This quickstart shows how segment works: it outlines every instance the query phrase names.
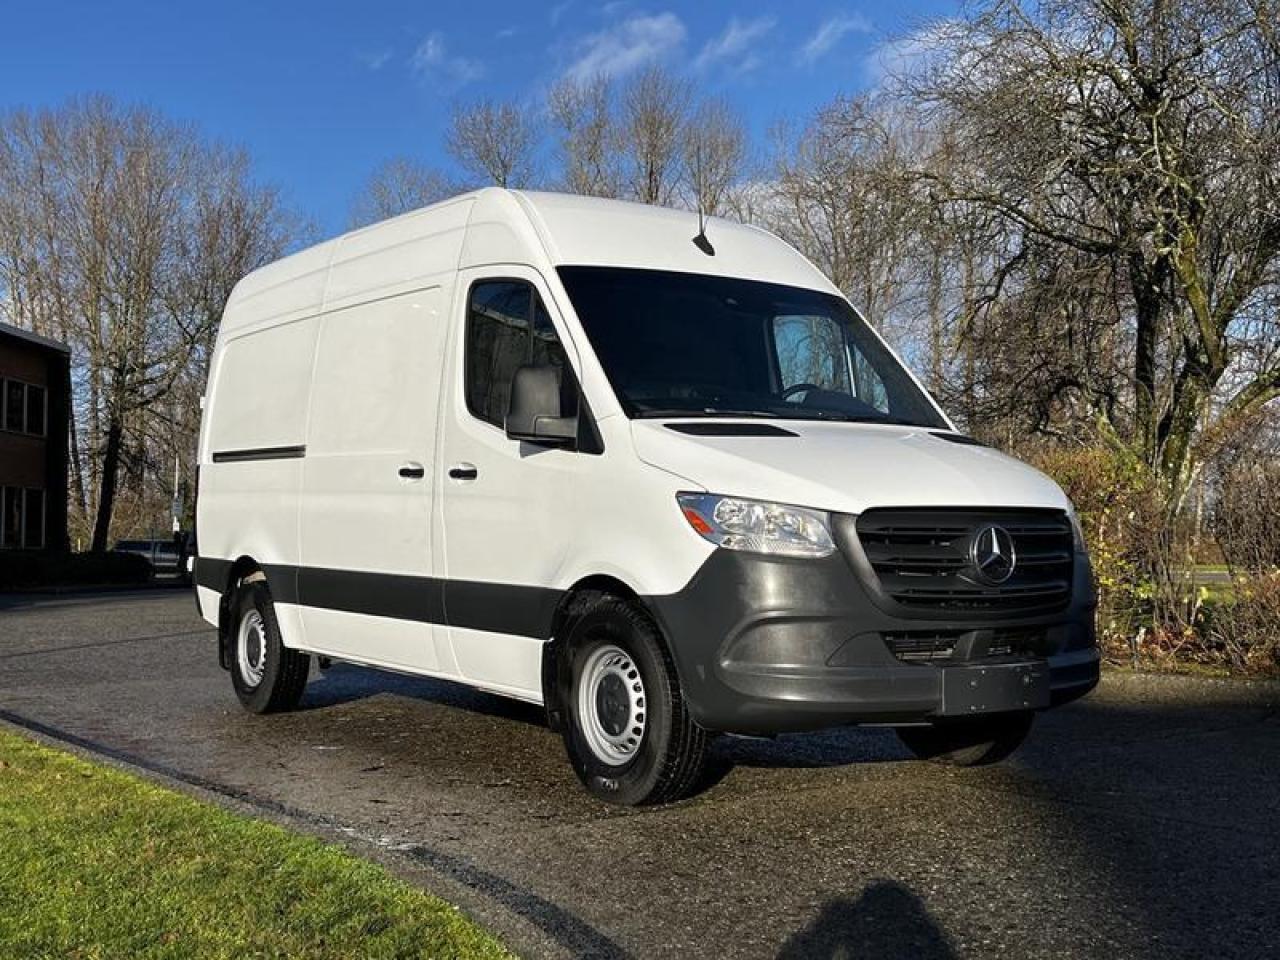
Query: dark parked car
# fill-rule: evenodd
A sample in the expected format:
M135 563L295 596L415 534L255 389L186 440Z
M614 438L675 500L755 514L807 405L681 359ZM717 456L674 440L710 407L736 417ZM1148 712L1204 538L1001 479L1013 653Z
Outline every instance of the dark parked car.
M152 579L169 579L186 581L188 577L185 559L185 552L178 543L171 539L132 539L118 541L114 548L116 552L128 553L140 556L150 562Z

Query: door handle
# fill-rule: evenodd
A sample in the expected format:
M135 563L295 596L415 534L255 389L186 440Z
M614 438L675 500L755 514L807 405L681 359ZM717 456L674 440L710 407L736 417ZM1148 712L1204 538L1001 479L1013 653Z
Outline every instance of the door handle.
M451 479L463 481L475 480L478 476L478 470L473 464L467 463L458 463L449 468L448 475Z
M425 469L422 464L415 462L408 462L399 467L398 473L401 478L413 480L422 479L425 475Z

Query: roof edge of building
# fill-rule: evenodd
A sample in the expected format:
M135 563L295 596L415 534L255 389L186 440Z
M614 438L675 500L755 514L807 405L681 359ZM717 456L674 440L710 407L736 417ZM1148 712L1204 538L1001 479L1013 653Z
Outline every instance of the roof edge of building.
M0 336L6 335L50 349L65 353L70 353L70 347L62 342L4 322L0 322Z

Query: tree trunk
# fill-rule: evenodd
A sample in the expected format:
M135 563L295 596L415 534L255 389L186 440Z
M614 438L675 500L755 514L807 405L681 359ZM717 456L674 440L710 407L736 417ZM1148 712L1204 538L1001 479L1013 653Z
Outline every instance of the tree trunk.
M108 425L106 446L103 458L101 472L101 486L98 499L98 507L91 549L95 553L104 552L107 548L115 495L122 440L122 426L118 419L113 417Z
M87 519L88 507L85 485L84 471L78 436L77 422L74 404L69 404L68 424L69 464L71 475L71 484L75 507L80 516Z
M1157 458L1156 365L1157 340L1161 305L1160 279L1155 270L1148 268L1139 252L1130 257L1129 278L1135 301L1134 409L1135 413L1134 436L1143 461L1154 468L1158 467Z
M929 347L930 388L935 396L940 396L943 388L945 371L943 319L943 269L940 255L935 248L931 257L927 280L928 287Z

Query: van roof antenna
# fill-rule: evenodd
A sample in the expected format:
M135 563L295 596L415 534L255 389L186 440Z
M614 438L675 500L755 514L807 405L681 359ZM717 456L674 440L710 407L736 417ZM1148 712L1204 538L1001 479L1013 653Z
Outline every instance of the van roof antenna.
M699 229L698 233L693 239L693 243L705 254L709 256L715 256L715 249L706 235L705 230L705 218L701 203L699 203L698 207Z

